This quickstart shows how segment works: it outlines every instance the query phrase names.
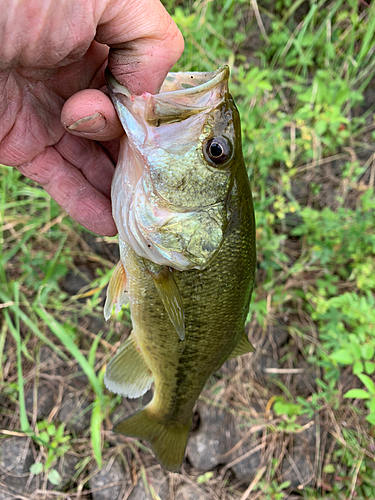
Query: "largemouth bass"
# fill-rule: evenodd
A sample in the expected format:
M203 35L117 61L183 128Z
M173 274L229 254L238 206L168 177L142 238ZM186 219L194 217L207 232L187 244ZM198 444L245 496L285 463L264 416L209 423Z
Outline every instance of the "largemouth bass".
M178 471L182 463L192 419L193 407L208 377L228 359L253 350L244 330L254 280L256 261L254 216L251 193L242 153L239 115L228 89L229 68L223 67L212 73L169 73L158 95L132 95L106 70L109 92L126 134L122 140L118 163L112 185L113 215L118 229L121 260L114 271L108 289L104 315L108 319L114 305L116 314L129 299L133 328L130 336L107 366L104 383L111 391L132 398L141 396L154 384L153 398L148 405L115 426L114 431L129 436L148 440L157 459L166 470Z

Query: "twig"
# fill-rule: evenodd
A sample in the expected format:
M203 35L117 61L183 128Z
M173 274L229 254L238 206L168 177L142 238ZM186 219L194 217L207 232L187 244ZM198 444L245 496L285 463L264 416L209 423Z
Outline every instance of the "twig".
M344 153L338 153L340 154L333 155L329 157L320 159L321 160L315 160L312 162L308 164L303 165L296 170L298 174L305 171L327 163L329 163L335 160L343 159L348 157L348 154Z
M232 454L245 442L248 437L257 432L264 429L264 428L277 423L281 421L281 418L277 418L269 422L252 427L249 431L247 431L245 435L238 441L234 447L233 447L227 452L221 455L219 455L219 458L224 458Z
M297 374L305 372L306 370L302 368L289 368L291 369L285 368L265 368L263 371L267 373L284 374Z
M27 434L23 432L14 431L4 430L0 430L0 433L3 434L12 436L23 437L27 436Z
M359 459L356 466L355 471L352 482L350 492L348 499L349 500L351 500L353 497L354 492L356 485L359 471L363 461L363 459Z
M263 22L261 18L257 2L257 0L250 0L250 3L254 11L258 26L262 34L267 45L270 45L270 41L265 29Z
M230 468L234 465L249 457L250 456L263 448L264 448L264 443L261 443L261 444L255 447L236 459L229 463L225 465L225 466L222 471L222 475L223 474ZM267 438L270 436L272 435L268 435Z
M246 500L249 496L251 492L259 481L263 475L266 469L266 467L261 467L263 468L259 469L254 478L247 489L242 496L240 500Z
M0 304L0 309L9 307L10 306L15 305L15 302L13 301L7 301L9 302L1 303Z

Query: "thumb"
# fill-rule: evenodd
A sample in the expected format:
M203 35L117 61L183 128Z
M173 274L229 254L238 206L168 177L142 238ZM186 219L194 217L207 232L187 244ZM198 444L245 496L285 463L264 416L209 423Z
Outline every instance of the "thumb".
M180 57L184 49L184 42L180 31L159 0L131 0L119 2L114 0L109 2L101 17L96 36L96 40L110 46L109 60L108 64L116 79L122 84L126 86L131 93L138 95L146 91L153 94L158 92L169 70Z

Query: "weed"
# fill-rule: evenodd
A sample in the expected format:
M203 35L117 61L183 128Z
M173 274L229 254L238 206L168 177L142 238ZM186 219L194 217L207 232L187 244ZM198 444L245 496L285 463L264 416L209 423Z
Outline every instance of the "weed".
M258 269L257 282L248 318L252 336L260 347L273 319L283 317L292 336L285 346L274 347L274 357L282 369L270 389L249 376L246 360L240 360L234 376L232 370L218 381L212 376L206 398L229 408L247 429L250 421L262 426L263 465L245 493L237 489L237 483L229 480L224 493L216 491L217 477L211 472L191 477L219 496L237 497L280 499L288 497L292 485L284 480L279 460L271 461L275 435L267 434L272 426L277 435L290 437L301 430L301 417L319 420L327 433L320 452L317 445L315 477L317 488L304 488L305 498L364 499L375 497L373 428L375 424L375 319L374 152L375 123L372 115L374 103L365 102L365 91L375 74L375 6L354 0L249 2L228 0L186 2L177 0L164 1L184 35L187 49L174 70L213 70L225 63L232 69L230 86L242 118L243 149L253 189L257 224ZM110 457L108 415L121 400L103 390L104 366L130 324L127 308L107 326L89 330L89 317L100 322L104 290L113 264L110 257L96 255L85 242L86 232L77 227L41 189L9 167L0 167L0 310L3 320L0 330L0 375L3 428L31 435L46 457L32 466L33 474L47 472L50 482L58 481L54 467L59 456L69 447L86 450L78 473L81 490L86 481L91 457L101 464L103 454ZM91 414L90 435L71 440L55 417L37 422L27 413L24 393L32 374L34 348L43 343L67 366L79 366L87 378ZM83 264L93 270L94 281L71 298L61 286L68 272ZM298 366L302 359L316 368L315 388L306 397L291 384L293 367ZM142 457L149 457L140 443L131 442L141 474L145 478ZM272 412L278 423L269 427L264 411L273 396Z
M37 424L39 443L43 444L47 451L44 464L41 462L36 462L30 466L30 471L35 475L39 474L43 472L46 473L47 478L52 484L57 485L61 482L61 477L58 471L52 467L56 462L60 458L69 450L69 441L72 437L68 435L64 435L64 423L57 427L54 423L49 423L45 421L42 421Z

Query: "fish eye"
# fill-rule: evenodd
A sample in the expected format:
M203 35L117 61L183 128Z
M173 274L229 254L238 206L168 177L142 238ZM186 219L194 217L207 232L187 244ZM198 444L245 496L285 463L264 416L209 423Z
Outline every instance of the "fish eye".
M218 165L225 163L231 155L231 146L228 140L225 137L219 136L211 139L206 143L205 148L205 152L209 159L213 162Z

